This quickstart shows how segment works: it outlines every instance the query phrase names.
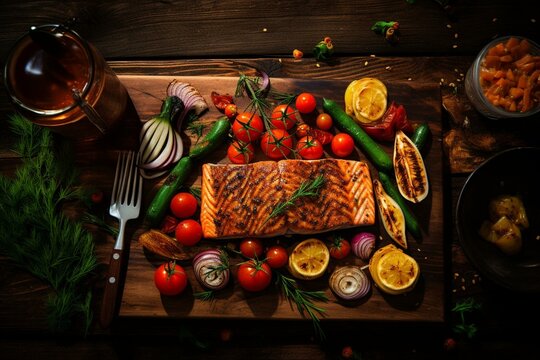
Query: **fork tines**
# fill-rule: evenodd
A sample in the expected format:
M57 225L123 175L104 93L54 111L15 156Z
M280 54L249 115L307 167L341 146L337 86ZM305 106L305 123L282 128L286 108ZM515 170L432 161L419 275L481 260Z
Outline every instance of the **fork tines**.
M139 175L138 168L139 160L139 156L132 151L124 151L120 153L117 164L111 199L111 206L115 204L119 205L119 204L135 206L140 201L142 186L142 179Z

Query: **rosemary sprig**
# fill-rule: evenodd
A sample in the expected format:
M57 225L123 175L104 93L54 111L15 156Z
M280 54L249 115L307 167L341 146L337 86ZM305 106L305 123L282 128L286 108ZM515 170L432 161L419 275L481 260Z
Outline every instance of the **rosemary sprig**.
M264 95L264 90L259 88L259 84L261 80L259 77L252 77L241 73L238 80L236 89L235 94L236 97L240 97L244 96L244 91L251 99L249 104L246 110L253 110L259 113L263 120L268 130L270 121L267 112L270 107L266 98Z
M188 123L187 128L187 129L192 136L196 136L196 139L195 144L197 144L200 139L201 138L206 127L206 125L205 124L198 121L193 121Z
M200 187L196 187L192 186L187 190L200 201L201 199L201 189Z
M481 309L481 305L473 298L471 297L456 303L456 305L452 308L452 312L454 312L458 314L460 318L460 323L454 326L453 330L457 333L464 334L470 339L474 337L477 333L478 329L474 323L467 323L465 319L465 313L470 313L476 310Z
M276 283L280 288L283 294L289 301L293 301L296 305L298 310L302 315L305 310L312 320L316 336L321 340L325 340L325 335L321 326L319 317L317 315L325 312L325 309L315 305L312 301L319 301L326 302L329 300L323 291L306 291L298 288L295 280L284 275L280 271L275 271L276 277Z
M307 180L303 182L297 190L295 190L288 200L284 202L278 203L274 208L268 217L265 222L269 221L272 217L278 216L284 213L289 206L294 206L295 201L303 197L314 197L319 195L319 191L324 184L325 183L325 179L323 175L318 175L315 179L311 180Z
M202 301L210 301L214 299L215 297L215 292L212 290L208 290L199 292L193 294L194 298L198 299Z
M58 151L58 144L53 141L52 134L46 129L33 124L19 115L15 115L10 118L10 125L13 131L19 138L15 145L15 150L22 156L22 163L13 177L0 176L0 251L9 257L18 265L49 284L54 291L47 303L49 323L52 330L59 332L69 330L75 315L82 315L87 329L91 320L91 313L88 284L89 277L98 265L92 235L83 228L82 224L66 217L61 210L61 205L70 200L82 200L82 192L73 186L76 178L72 165L65 162L65 158L70 152Z

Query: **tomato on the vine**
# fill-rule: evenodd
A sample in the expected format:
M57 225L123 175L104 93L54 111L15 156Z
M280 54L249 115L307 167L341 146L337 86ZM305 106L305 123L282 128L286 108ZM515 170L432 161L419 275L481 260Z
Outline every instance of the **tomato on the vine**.
M177 241L183 245L188 246L192 246L196 244L201 240L202 236L202 228L199 222L192 219L187 219L179 222L175 230L175 237Z
M192 217L196 213L198 205L197 200L191 193L185 192L180 192L173 196L170 203L170 208L173 215L180 219Z
M340 237L334 237L331 242L330 247L329 245L330 256L334 258L335 259L342 259L346 257L350 252L351 251L351 247L350 242Z
M316 100L313 94L306 92L299 94L296 100L295 104L298 111L303 114L308 114L314 111L316 107Z
M237 116L238 112L237 111L237 106L234 104L229 104L225 107L224 114L230 119L232 119Z
M251 260L241 264L238 269L237 275L237 279L240 286L247 291L254 292L261 291L268 287L271 282L272 276L272 272L270 266L266 263L261 261L255 260Z
M232 130L234 137L238 140L245 142L250 142L258 140L262 134L264 130L264 125L262 120L260 116L256 114L248 112L244 112L237 115L235 120L232 126Z
M324 151L322 144L318 140L313 137L308 135L302 138L297 142L297 146L296 148L298 153L303 159L310 160L320 159L323 155Z
M286 157L290 154L293 144L292 138L287 131L280 129L272 129L263 134L261 141L261 148L266 156L271 159L276 160L281 159Z
M263 244L261 240L257 238L246 238L240 242L240 251L242 255L248 258L256 258L260 259L263 254L264 249Z
M332 128L333 124L333 120L331 116L329 114L325 113L320 113L317 117L316 122L316 126L320 129L326 131L330 130Z
M352 137L345 133L340 133L335 135L331 143L331 147L334 154L339 157L346 157L350 155L353 151L355 147L354 141Z
M273 125L277 128L285 130L289 130L295 125L297 121L296 112L292 107L285 104L277 105L272 112L270 120Z
M154 274L154 281L155 285L161 294L169 296L179 295L187 286L188 281L186 273L182 266L179 265L172 261L163 264L157 268Z
M284 266L288 263L288 255L287 251L283 246L276 245L269 248L266 253L266 261L269 266L274 269L282 268Z
M253 160L254 156L255 149L251 143L246 143L239 141L233 141L229 146L227 151L227 155L230 161L235 164L248 164Z

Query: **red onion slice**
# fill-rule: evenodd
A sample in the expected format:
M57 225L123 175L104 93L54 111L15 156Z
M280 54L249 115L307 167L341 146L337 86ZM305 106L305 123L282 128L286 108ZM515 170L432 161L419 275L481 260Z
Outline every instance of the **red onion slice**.
M329 280L329 286L336 296L344 300L358 300L367 295L371 289L371 284L366 274L357 266L346 266L337 269L333 272Z
M353 253L358 257L365 261L369 260L372 254L375 247L376 239L375 235L371 233L366 232L362 232L353 237L351 241L351 245Z
M193 265L195 276L200 284L204 287L210 290L219 290L224 288L227 284L230 277L230 273L228 265L228 261L225 254L218 250L214 249L209 249L197 254L193 260Z

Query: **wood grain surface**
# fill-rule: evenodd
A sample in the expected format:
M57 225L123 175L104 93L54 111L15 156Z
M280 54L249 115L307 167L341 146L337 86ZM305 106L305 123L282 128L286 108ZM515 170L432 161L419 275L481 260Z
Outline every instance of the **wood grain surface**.
M406 296L383 296L378 290L374 290L368 300L354 306L338 301L327 287L329 273L319 280L300 283L304 287L326 291L330 303L322 305L327 311L324 317L329 319L382 320L415 320L439 322L444 321L444 308L443 265L444 261L443 242L442 149L439 142L441 131L440 92L438 86L406 82L387 83L389 91L389 99L405 105L411 122L418 123L424 121L429 123L434 136L425 156L430 178L431 194L426 201L411 208L420 220L424 233L423 239L410 240L409 253L417 259L422 270L422 278L416 290ZM193 275L190 263L186 264L191 284L191 291L184 296L174 299L160 296L153 283L153 273L160 260L145 251L135 238L145 229L138 228L133 231L130 255L119 316L134 317L160 317L298 319L302 317L274 288L260 293L250 294L245 292L237 285L231 286L219 293L213 302L204 302L193 298L192 293L202 291ZM141 119L148 119L158 111L168 85L173 79L193 84L210 103L210 111L203 119L214 119L221 114L212 106L209 94L213 91L224 93L234 93L237 77L119 76L127 89ZM311 80L271 78L273 89L289 92L312 91L321 102L322 97L334 98L341 103L348 81ZM373 231L384 239L378 246L388 243L387 235L379 225L364 230ZM332 267L347 264L366 265L351 255L343 262L333 262ZM148 199L155 191L157 186L163 179L145 184ZM227 162L224 146L209 161ZM200 165L192 176L188 185L200 186ZM287 248L303 237L294 237L290 239L280 239ZM213 247L224 245L224 241L217 240L206 245ZM358 153L353 158L367 160L364 154ZM376 171L371 165L372 177L376 178ZM313 121L313 117L304 117L304 121ZM384 148L390 153L390 144ZM233 259L233 263L238 263L241 259Z
M457 199L470 170L498 150L523 142L539 147L539 121L517 124L487 122L472 109L460 85L467 70L480 49L496 35L522 34L540 43L540 21L530 1L479 0L475 1L449 0L455 11L452 15L440 6L438 0L417 0L411 4L405 0L327 1L181 1L24 1L6 0L0 2L0 62L2 66L11 46L30 26L48 23L64 23L75 16L74 28L99 49L116 72L123 75L206 76L233 77L255 65L275 77L326 80L351 80L363 75L375 76L389 83L408 81L435 88L440 85L443 103L441 136L431 146L443 145L443 195L445 238L444 275L439 285L445 289L446 314L444 323L399 322L343 321L327 319L324 324L329 340L326 344L314 343L309 321L287 320L200 319L185 317L179 319L121 316L107 332L94 325L85 339L80 335L56 337L48 333L46 301L51 294L50 287L18 268L7 258L0 256L0 355L2 359L64 358L95 359L178 357L186 359L232 359L243 358L274 359L339 359L343 346L350 345L362 359L420 359L535 358L538 354L536 333L526 329L539 321L538 296L521 297L491 284L467 261L452 225ZM115 142L100 141L103 151L91 153L80 143L78 151L86 152L79 163L85 183L98 182L110 190L117 150L134 147L135 139L124 138ZM2 80L0 87L0 172L4 175L12 174L20 163L20 157L12 149L15 138L3 120L14 111L8 101ZM452 330L462 320L450 310L456 302L471 297L483 304L482 311L467 315L466 321L477 325L478 335L471 340ZM369 29L377 20L398 20L401 28L400 43L392 45ZM312 56L312 47L325 36L333 37L337 55L329 62L317 62ZM113 238L95 231L96 253L102 265L96 276L100 280L113 245ZM94 310L101 306L102 288L97 284L94 293ZM451 336L459 342L454 350L446 352L443 341ZM138 115L125 120L129 132L137 128ZM301 61L293 61L291 54L296 47L306 54ZM232 341L221 341L223 331L232 333ZM138 223L129 227L134 240ZM211 348L201 350L199 340ZM389 334L393 336L392 345L387 342Z

